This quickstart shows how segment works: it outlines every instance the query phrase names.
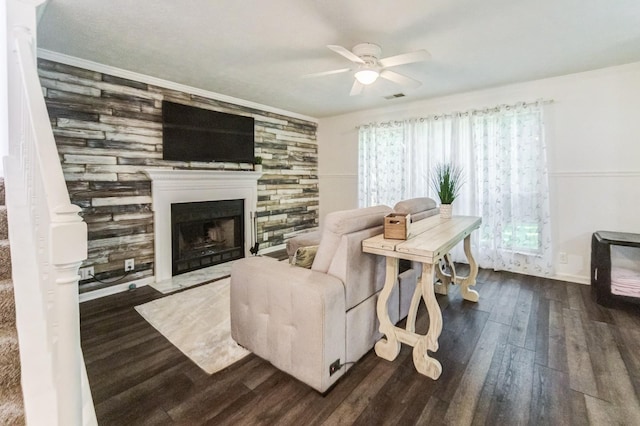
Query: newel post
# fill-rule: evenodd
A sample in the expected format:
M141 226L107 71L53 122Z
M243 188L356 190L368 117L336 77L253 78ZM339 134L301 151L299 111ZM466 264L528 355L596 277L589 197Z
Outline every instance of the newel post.
M78 214L81 209L77 206L69 204L56 209L50 225L50 251L49 256L55 278L55 319L57 339L57 351L54 357L56 381L58 388L58 425L82 425L82 399L81 376L82 356L80 344L80 326L78 285L79 279L78 270L87 255L87 225Z

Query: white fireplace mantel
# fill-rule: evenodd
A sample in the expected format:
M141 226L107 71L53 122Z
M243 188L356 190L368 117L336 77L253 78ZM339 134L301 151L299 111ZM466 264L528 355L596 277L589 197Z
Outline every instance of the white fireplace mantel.
M154 211L155 261L155 277L156 283L172 278L171 241L171 204L176 203L244 199L244 227L245 257L251 256L249 250L253 244L252 232L253 226L252 222L257 206L257 181L261 176L262 172L244 171L173 170L146 169L145 173L152 179L152 207Z

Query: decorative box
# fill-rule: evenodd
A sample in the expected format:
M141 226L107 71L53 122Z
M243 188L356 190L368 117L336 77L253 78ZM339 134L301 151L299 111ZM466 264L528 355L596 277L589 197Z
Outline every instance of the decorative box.
M409 229L411 221L410 214L400 213L390 213L384 217L384 239L391 239L406 240L409 235Z

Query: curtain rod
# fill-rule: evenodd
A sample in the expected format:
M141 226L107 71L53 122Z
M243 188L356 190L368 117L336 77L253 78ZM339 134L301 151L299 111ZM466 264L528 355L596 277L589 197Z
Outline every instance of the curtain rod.
M373 122L356 126L356 129L373 125L385 126L396 125L406 121L425 121L431 119L437 120L441 119L448 118L481 114L485 114L491 112L497 112L502 109L509 110L513 108L526 108L530 106L550 104L555 101L552 99L539 99L535 101L522 101L511 104L499 104L493 107L477 108L470 109L462 112L455 111L450 113L434 114L422 117L417 117L401 120L391 120L377 123Z

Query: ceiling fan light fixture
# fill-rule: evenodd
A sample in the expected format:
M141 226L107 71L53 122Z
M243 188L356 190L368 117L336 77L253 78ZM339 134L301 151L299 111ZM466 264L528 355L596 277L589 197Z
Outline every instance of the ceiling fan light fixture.
M367 85L371 84L376 81L379 75L378 70L370 68L365 68L358 70L355 74L355 78L362 84Z

